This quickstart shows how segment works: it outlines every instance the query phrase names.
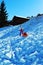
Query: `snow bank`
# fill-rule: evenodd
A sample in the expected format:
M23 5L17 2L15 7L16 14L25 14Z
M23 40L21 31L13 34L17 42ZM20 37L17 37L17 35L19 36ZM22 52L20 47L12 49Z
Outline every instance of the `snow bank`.
M14 26L16 27L12 26L7 28L8 27L1 29L0 30L0 65L43 65L43 16L39 16L41 17L35 17L33 18L29 21L21 25L24 29L24 31L28 33L28 36L26 38L21 36L19 36L19 32L20 34L19 30L20 26Z

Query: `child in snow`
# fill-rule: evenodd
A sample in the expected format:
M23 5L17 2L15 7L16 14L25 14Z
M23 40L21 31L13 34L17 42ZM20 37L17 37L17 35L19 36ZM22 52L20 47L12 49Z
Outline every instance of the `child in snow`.
M23 29L21 27L20 32L20 37L22 33L23 35Z
M20 33L20 37L22 34L23 37L27 37L28 36L26 32L24 32L24 30L20 25L20 31L19 29Z

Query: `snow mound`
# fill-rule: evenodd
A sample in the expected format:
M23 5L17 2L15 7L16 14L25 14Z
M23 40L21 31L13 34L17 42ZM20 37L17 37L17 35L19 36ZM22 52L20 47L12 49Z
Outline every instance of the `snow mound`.
M27 37L23 37L19 35L20 31L19 32L20 25L16 26L12 26L3 28L0 29L0 65L43 65L43 16L38 16L40 17L35 17L30 19L30 20L25 23L21 25L24 29L24 31L28 33L28 36Z

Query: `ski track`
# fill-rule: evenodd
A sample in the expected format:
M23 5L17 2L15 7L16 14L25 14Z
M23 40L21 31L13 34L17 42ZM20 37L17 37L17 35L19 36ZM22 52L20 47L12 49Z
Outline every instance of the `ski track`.
M38 21L38 24L35 25L35 27L32 26L33 28L32 28L33 30L31 31L30 29L29 30L28 29L26 31L28 35L26 38L25 37L19 36L19 26L13 26L3 29L0 31L0 65L43 65L43 16L37 18L36 17L30 20L31 21L31 26L34 23L35 24L35 22L34 21ZM30 22L26 22L26 24L25 23L22 25L22 27L27 28L25 25L27 25L29 23L30 24ZM8 34L10 33L10 36L8 36ZM39 21L41 21L41 23ZM13 34L15 35L13 36ZM41 19L40 18L41 18ZM32 22L33 21L33 22ZM7 35L7 36L6 36Z

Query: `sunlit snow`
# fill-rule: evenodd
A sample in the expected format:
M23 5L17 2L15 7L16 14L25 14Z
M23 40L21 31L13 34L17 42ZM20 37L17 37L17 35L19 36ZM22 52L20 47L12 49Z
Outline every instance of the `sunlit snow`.
M30 19L30 20L25 23L24 23L21 25L25 32L27 32L28 36L26 37L20 36L20 30L19 32L20 25L16 26L12 26L1 28L0 29L0 65L43 65L43 16L38 16L40 17L34 17Z

